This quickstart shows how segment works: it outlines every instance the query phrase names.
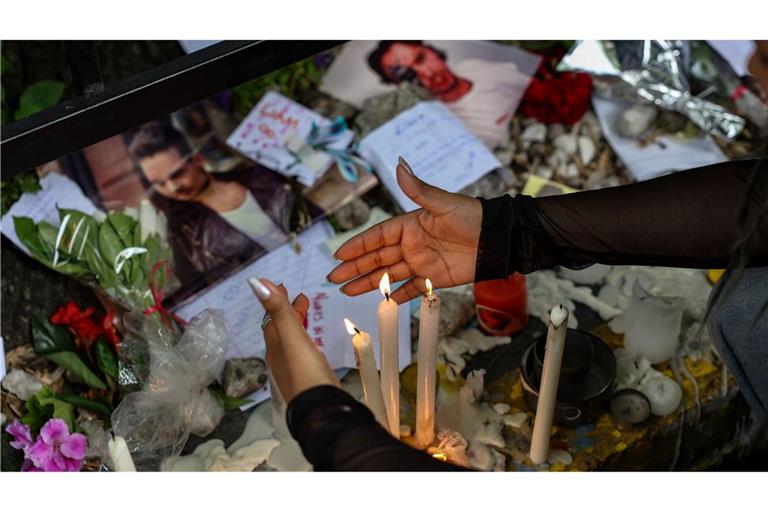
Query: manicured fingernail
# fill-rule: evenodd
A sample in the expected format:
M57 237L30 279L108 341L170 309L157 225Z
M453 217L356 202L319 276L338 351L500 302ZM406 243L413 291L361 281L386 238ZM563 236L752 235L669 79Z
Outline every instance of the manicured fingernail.
M415 175L413 171L410 166L404 158L400 156L398 161L401 166L411 175Z
M260 280L254 277L250 277L248 281L257 297L262 301L267 300L270 296L271 292Z

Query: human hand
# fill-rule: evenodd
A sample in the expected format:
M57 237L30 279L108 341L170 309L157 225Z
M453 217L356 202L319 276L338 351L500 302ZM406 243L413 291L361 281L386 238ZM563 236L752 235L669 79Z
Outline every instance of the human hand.
M391 281L409 280L390 295L396 302L403 303L426 292L425 278L429 278L435 288L450 287L473 282L482 220L482 205L478 199L445 191L425 183L415 176L407 163L401 158L396 170L398 184L405 194L422 208L393 218L376 225L349 240L336 251L335 257L343 261L327 276L330 281L338 284L347 282L340 290L348 295L355 296L377 288L382 275L387 271Z
M249 282L255 293L271 318L265 327L264 334L267 349L266 356L267 363L286 405L301 392L313 387L327 384L340 387L338 379L324 355L312 341L303 327L303 323L307 313L309 301L304 294L299 294L293 302L289 301L287 290L282 285L278 286L266 279L249 278Z

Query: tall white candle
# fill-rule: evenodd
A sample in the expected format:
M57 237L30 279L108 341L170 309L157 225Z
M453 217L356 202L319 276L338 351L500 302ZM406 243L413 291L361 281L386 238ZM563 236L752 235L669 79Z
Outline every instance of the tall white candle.
M379 423L385 428L389 428L385 405L380 381L370 336L368 333L361 331L351 322L345 318L344 320L347 330L353 337L352 341L356 359L357 365L362 383L366 403L373 413Z
M419 447L425 448L433 443L435 436L435 404L437 340L440 311L440 299L432 290L431 280L425 279L428 291L421 301L419 324L419 340L417 360L417 391L416 414L416 442Z
M378 322L381 363L381 383L387 414L389 430L392 435L399 439L400 434L399 407L399 379L397 303L390 298L390 288L389 275L385 273L380 282L380 290L384 296L378 308Z
M136 470L134 463L126 442L124 438L113 434L113 435L108 441L108 451L115 471L120 472L135 472Z
M550 435L555 405L561 365L567 330L568 311L563 305L558 305L551 310L540 385L531 443L530 458L534 464L541 464L545 462L549 453Z

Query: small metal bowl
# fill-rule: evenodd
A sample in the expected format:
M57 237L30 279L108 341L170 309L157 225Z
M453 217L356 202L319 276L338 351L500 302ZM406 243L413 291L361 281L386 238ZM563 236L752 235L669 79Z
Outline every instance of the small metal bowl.
M584 354L569 351L575 359L566 361L564 352L563 368L574 370L565 374L561 371L553 420L556 425L564 427L571 427L594 422L605 412L613 392L613 387L616 374L616 363L612 352L608 346L597 337L584 331L569 330L566 339L566 344L573 339L578 339L577 344L582 347L591 346L591 352L588 364L584 364ZM536 353L538 345L545 344L547 339L543 338L530 345L522 357L521 372L521 382L526 403L535 413L542 370L536 371L537 361Z

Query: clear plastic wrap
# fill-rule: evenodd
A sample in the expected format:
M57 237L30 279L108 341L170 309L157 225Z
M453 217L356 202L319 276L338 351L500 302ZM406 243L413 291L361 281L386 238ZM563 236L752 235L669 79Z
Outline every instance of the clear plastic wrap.
M180 453L190 433L200 436L208 435L223 417L223 408L209 392L207 388L221 373L224 365L228 330L222 315L217 311L206 310L191 320L178 339L175 331L167 328L160 322L152 323L134 313L126 316L126 327L131 331L124 342L135 357L146 362L145 370L136 372L143 390L128 394L112 414L112 431L125 439L138 470L157 470L163 458Z

